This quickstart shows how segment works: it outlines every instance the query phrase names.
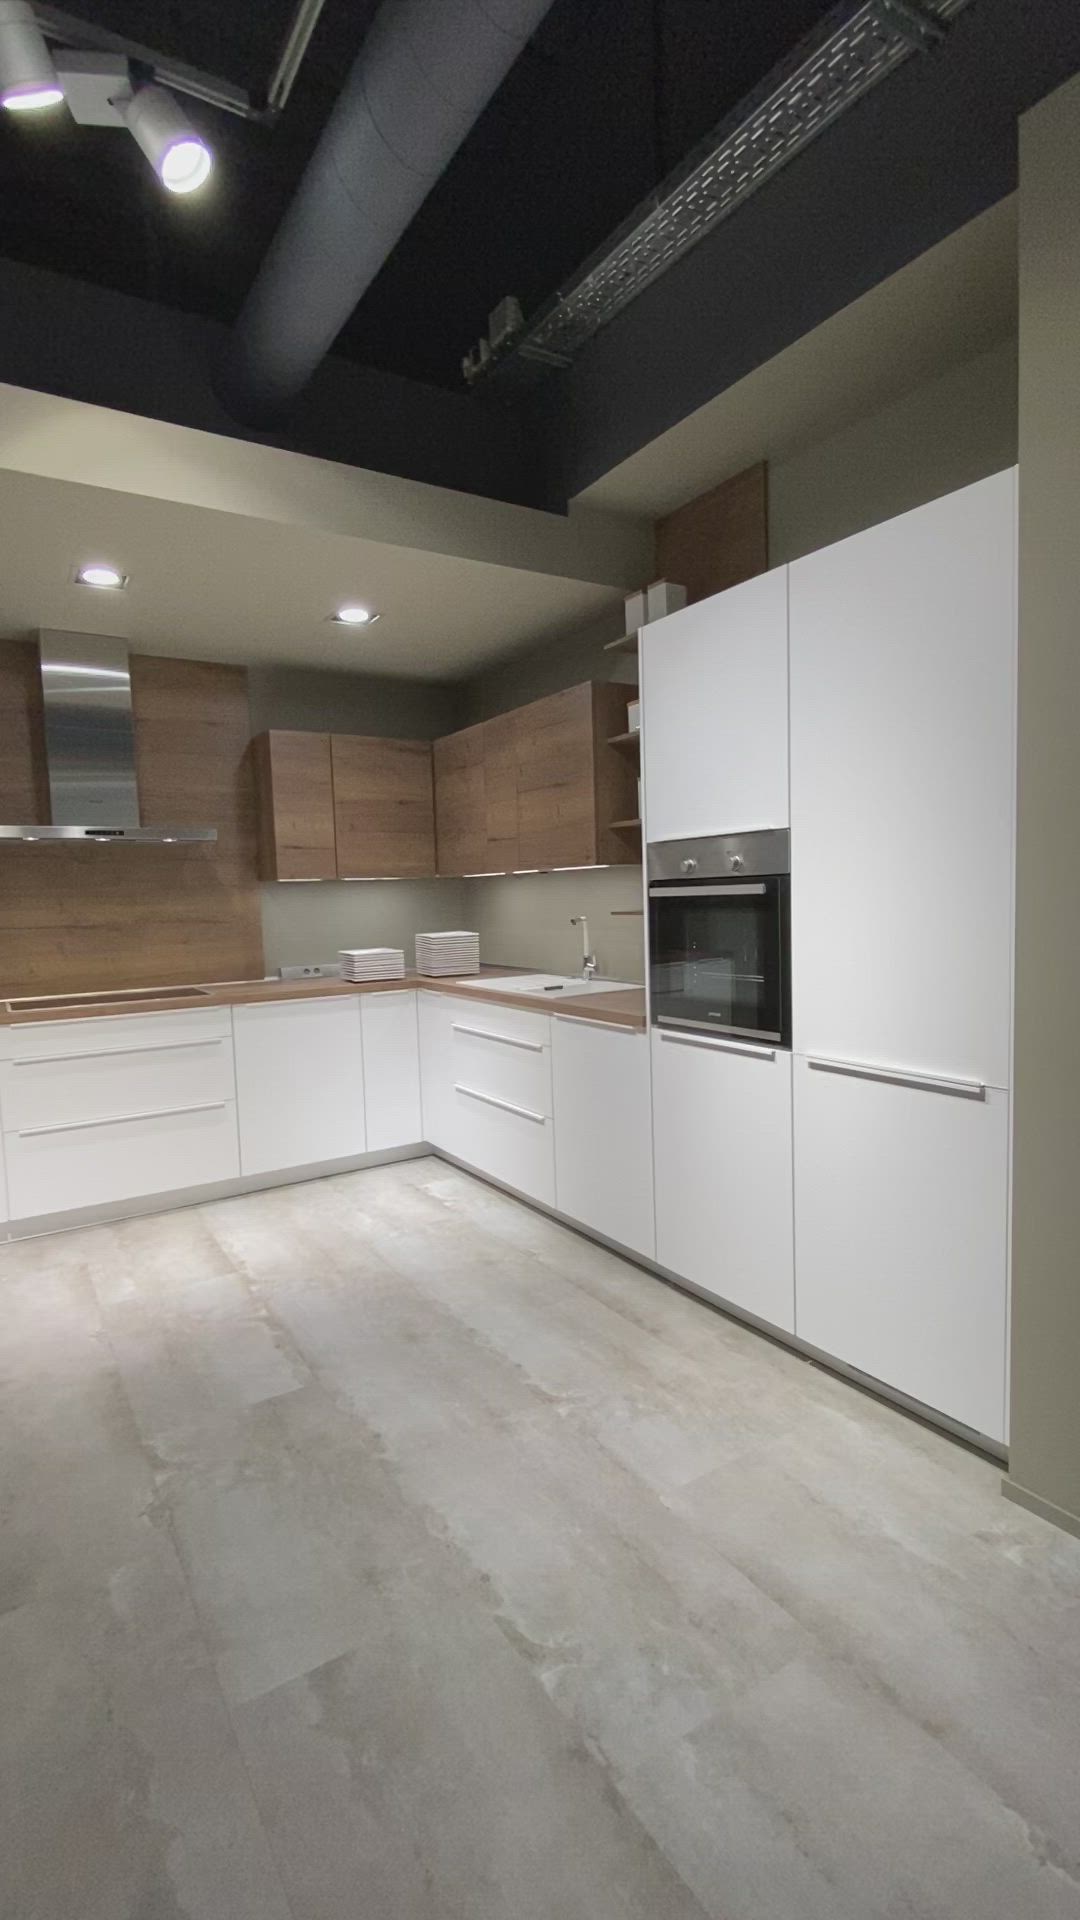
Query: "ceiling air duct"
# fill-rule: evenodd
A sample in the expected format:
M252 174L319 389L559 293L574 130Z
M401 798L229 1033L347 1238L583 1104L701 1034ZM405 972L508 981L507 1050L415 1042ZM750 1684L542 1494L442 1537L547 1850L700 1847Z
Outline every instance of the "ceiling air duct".
M251 425L268 424L302 390L551 5L551 0L384 0L240 314L219 382L220 397L235 417Z

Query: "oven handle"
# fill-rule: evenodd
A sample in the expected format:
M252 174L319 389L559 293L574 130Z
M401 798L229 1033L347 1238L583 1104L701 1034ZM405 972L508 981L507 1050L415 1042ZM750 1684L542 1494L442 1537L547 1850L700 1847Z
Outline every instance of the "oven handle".
M745 884L731 884L726 882L714 885L689 884L665 886L650 886L649 898L662 898L764 896L768 890L764 882Z

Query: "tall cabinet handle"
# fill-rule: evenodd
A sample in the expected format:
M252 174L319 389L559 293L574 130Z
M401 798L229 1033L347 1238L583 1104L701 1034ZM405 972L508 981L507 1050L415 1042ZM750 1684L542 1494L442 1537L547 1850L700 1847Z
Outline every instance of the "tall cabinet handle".
M770 1060L775 1059L777 1050L773 1047L727 1039L717 1036L696 1035L666 1031L660 1031L660 1039L666 1044L682 1045L712 1051L720 1051Z
M987 1092L986 1083L939 1076L869 1063L853 1062L807 1055L807 1064L813 1070L851 1077L880 1081L977 1100L984 1100Z

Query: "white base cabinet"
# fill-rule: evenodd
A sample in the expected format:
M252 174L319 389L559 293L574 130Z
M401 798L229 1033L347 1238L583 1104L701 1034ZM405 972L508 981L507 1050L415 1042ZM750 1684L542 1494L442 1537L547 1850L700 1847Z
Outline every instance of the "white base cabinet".
M421 1113L417 996L411 991L366 994L360 997L367 1152L376 1152L419 1143L423 1137Z
M524 1195L553 1207L555 1202L554 1129L552 1115L550 1017L501 1006L420 993L420 1025L424 1136L427 1141Z
M564 1215L652 1260L655 1256L649 1039L647 1033L558 1016L551 1021L556 1205Z
M792 1202L792 1096L790 1055L781 1051L653 1030L652 1049L657 1261L666 1269L713 1296L790 1333L795 1327Z
M1007 1295L1008 1095L992 1088L981 1099L823 1070L795 1058L795 1198L797 1285L796 1333L801 1339L990 1439L1004 1440Z
M358 995L323 999L275 1001L236 1007L233 1015L239 1119L241 1173L246 1176L361 1155L366 1149L362 1033Z

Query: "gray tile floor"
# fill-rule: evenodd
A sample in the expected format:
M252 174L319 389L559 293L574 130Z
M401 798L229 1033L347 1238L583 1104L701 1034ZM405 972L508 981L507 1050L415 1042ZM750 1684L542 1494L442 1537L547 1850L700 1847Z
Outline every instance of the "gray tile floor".
M17 1920L715 1920L1080 1920L1080 1545L1000 1499L996 1469L454 1169L424 1160L4 1250L0 1569L0 1749L4 1772L1 1912Z

